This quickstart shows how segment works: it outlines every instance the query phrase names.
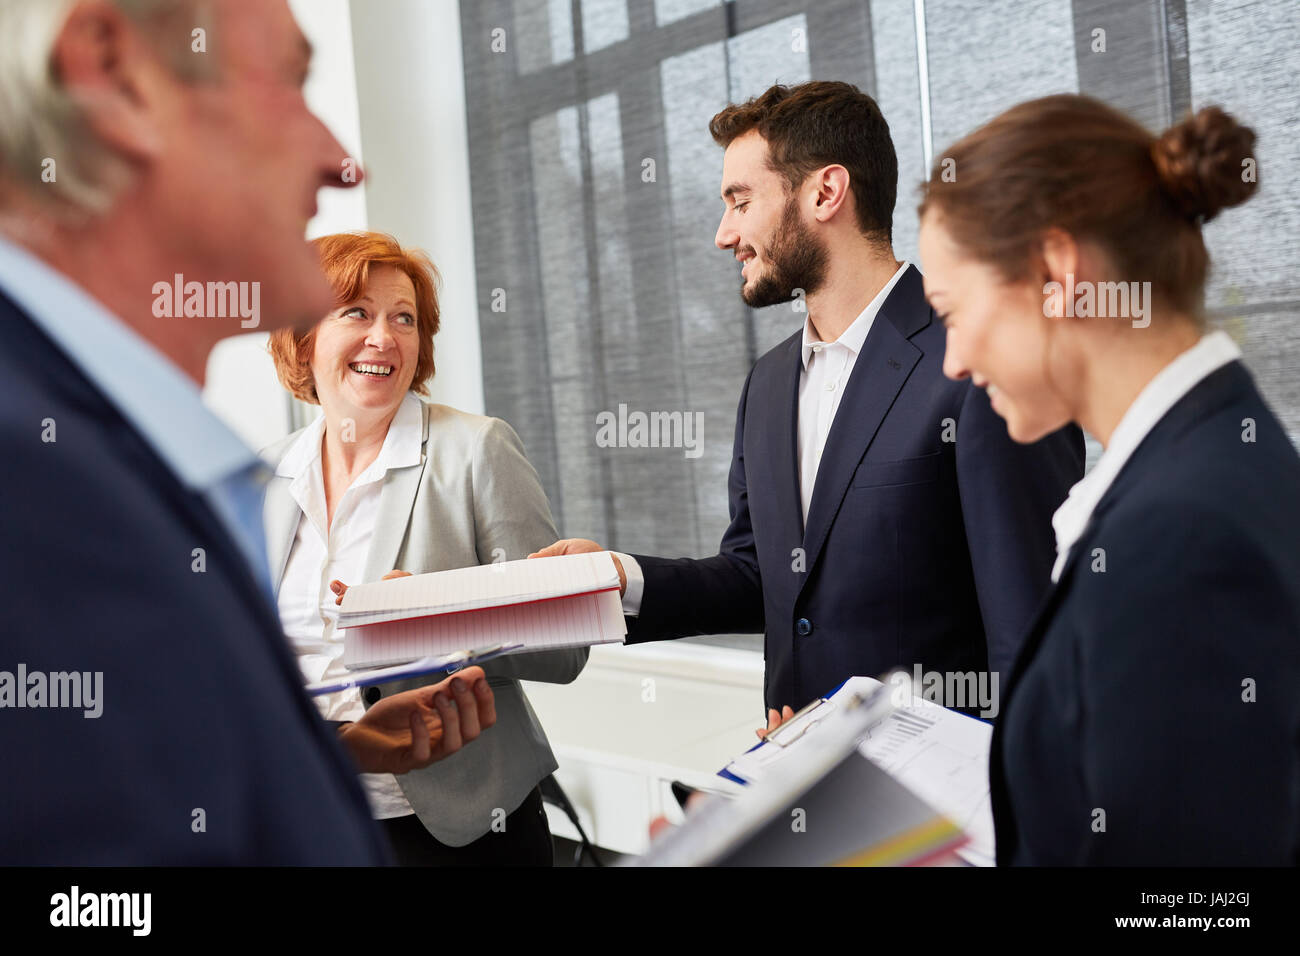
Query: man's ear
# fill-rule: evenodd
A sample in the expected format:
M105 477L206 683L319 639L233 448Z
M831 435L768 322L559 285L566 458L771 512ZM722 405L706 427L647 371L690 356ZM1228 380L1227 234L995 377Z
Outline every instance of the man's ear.
M816 190L814 198L814 214L818 221L827 222L837 214L846 201L849 194L850 178L847 170L842 165L834 164L823 168L814 174Z
M86 0L74 7L54 42L50 60L53 73L75 105L89 131L110 150L133 163L155 158L162 149L159 82L162 77L158 62L136 26L116 6L104 0Z

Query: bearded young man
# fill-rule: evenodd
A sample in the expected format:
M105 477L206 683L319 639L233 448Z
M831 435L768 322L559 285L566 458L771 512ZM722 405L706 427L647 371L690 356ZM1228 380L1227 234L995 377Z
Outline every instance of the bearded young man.
M1029 618L1048 583L1055 554L1051 515L1083 472L1083 435L1072 426L1025 447L1011 441L980 380L953 382L942 375L945 329L924 298L920 271L894 257L891 242L898 165L887 125L874 100L847 83L815 82L774 87L747 103L727 107L711 120L710 133L725 150L721 195L726 206L715 242L741 262L742 299L755 309L803 297L807 310L804 327L756 361L741 393L729 485L731 522L716 556L700 559L620 555L630 643L710 633L765 632L765 691L769 728L852 675L878 675L890 668L970 677L992 692L993 700L943 700L946 705L995 717L998 673L1008 674ZM595 542L568 538L542 554L598 550Z

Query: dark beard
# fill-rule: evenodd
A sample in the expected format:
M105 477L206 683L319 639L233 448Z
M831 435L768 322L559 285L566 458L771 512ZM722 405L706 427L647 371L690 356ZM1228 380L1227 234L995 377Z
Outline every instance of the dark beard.
M797 199L792 196L786 206L780 223L770 242L767 257L769 270L748 289L742 287L742 299L750 308L761 308L786 302L794 298L796 289L800 289L805 298L818 290L824 281L828 260L828 253L824 243L819 241L799 217Z

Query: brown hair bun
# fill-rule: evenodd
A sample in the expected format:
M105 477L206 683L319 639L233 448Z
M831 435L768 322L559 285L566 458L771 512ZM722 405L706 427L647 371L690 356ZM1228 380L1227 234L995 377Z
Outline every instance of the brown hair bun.
M1188 219L1209 222L1223 209L1245 202L1257 189L1254 149L1256 137L1252 129L1243 125L1217 106L1208 106L1167 130L1153 141L1151 153L1163 190Z

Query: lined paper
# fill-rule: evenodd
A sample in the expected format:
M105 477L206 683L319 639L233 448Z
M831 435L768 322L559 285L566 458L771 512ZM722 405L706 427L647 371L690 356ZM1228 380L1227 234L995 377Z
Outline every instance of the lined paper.
M368 594L364 612L353 612L353 619L385 619L345 627L343 664L349 668L383 666L495 644L518 644L526 651L622 642L627 634L616 569L607 552L485 566L423 575L422 586L401 597L405 607L380 610L383 604L396 603L382 595ZM568 575L575 569L584 576L582 587L601 585L601 589L572 593L574 583ZM524 567L512 572L494 571L512 564L543 565L540 571ZM447 582L468 584L469 592L452 593ZM385 585L414 581L416 577L380 582ZM441 610L422 614L417 610L431 604ZM604 563L613 573L612 584L604 575ZM485 600L507 602L484 607ZM462 575L462 571L480 572L472 576ZM550 562L560 562L559 566L544 567ZM345 606L353 594L349 588ZM570 558L587 559L574 563Z
M618 573L609 551L544 558L518 560L411 576L349 587L340 609L338 626L344 628L436 614L447 614L593 592L621 586Z

